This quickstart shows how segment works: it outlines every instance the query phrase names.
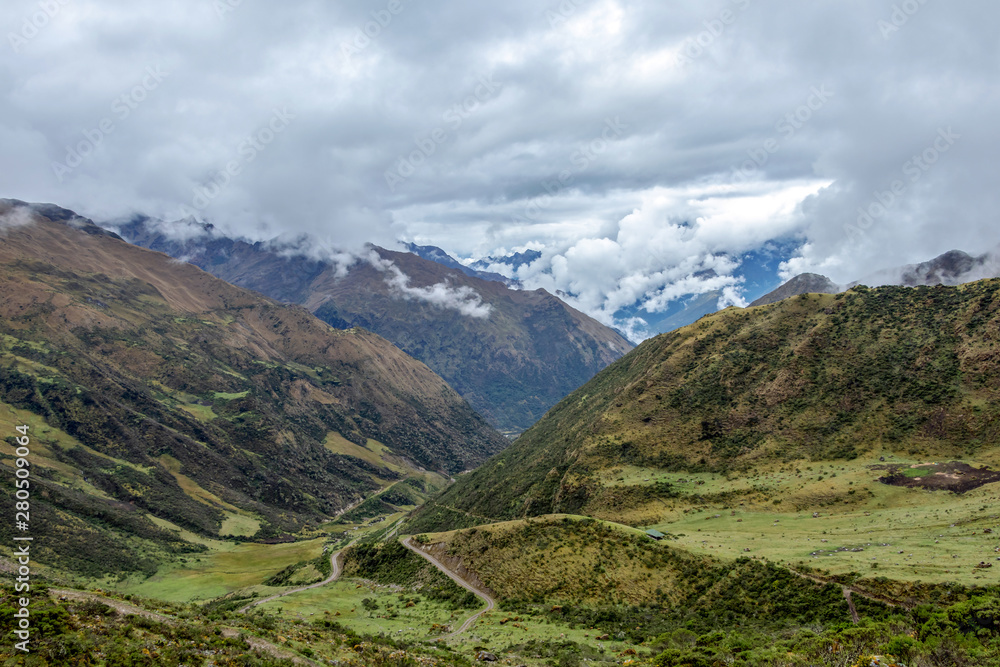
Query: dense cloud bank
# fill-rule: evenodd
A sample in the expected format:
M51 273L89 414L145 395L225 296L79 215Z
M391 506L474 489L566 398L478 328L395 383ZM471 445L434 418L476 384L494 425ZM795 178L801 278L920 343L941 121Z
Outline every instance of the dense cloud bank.
M309 235L316 245L352 254L369 242L390 246L397 239L436 245L470 260L532 247L543 257L515 272L528 288L546 287L608 323L624 326L622 307L653 313L680 296L718 291L721 305L744 303L744 257L777 239L794 247L769 267L776 279L811 270L845 283L879 268L919 262L956 247L978 255L995 246L997 124L1000 6L990 2L827 0L809 3L751 0L660 2L629 0L510 1L503 3L293 0L279 6L235 0L140 0L124 5L106 0L14 0L5 7L6 43L0 49L0 167L5 196L58 203L96 219L111 219L137 211L170 220L195 217L249 238ZM413 295L460 304L463 298L442 288L441 294Z

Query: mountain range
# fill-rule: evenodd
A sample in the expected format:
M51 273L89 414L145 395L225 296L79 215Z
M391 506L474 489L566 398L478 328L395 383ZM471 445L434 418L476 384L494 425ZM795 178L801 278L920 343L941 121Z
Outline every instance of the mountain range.
M359 329L335 330L299 306L289 306L229 284L193 266L131 244L67 210L0 201L0 420L4 428L3 459L12 466L15 427L30 426L34 522L38 547L32 558L80 573L146 571L179 550L195 548L196 539L180 540L180 532L268 540L316 527L384 487L410 477L445 484L450 475L477 465L509 444L436 374L378 335ZM13 475L4 476L3 487L13 485Z
M127 241L185 260L231 283L255 290L280 301L302 305L336 328L361 327L383 336L439 374L497 429L512 435L525 430L563 397L634 347L626 338L543 290L526 291L507 286L509 282L473 271L429 247L413 247L434 261L413 254L372 247L367 255L340 263L330 258L307 256L300 248L283 245L280 241L252 243L217 235L212 227L190 223L171 225L140 217L113 226Z

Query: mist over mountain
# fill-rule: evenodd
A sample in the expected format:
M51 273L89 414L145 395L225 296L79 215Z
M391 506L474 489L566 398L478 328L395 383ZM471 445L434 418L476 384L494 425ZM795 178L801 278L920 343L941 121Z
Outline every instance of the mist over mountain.
M511 434L523 431L566 395L633 347L627 339L543 290L528 291L509 288L505 282L474 277L466 267L452 268L438 252L432 255L442 261L430 261L414 254L374 248L359 256L326 255L303 240L252 243L217 235L213 228L188 221L177 226L141 217L115 226L126 240L192 263L225 280L286 302L301 304L327 323L339 328L362 327L385 337L438 373L496 427Z
M773 291L752 302L750 306L766 305L800 294L812 293L835 294L859 285L872 287L896 285L909 287L942 285L954 286L1000 276L1000 252L995 250L976 257L962 251L952 250L926 262L885 269L875 272L846 286L837 285L825 276L814 274L803 274L796 276Z
M482 270L488 268L488 265L482 262L477 262L468 267L449 255L442 249L435 246L421 246L411 243L407 243L403 245L407 251L427 260L435 262L460 271L471 277L500 282L512 286L517 284L517 282L498 273Z
M1000 247L989 252L976 257L959 250L952 250L928 261L877 271L851 284L850 286L861 284L873 287L887 285L917 286L922 285L944 285L951 286L1000 276Z

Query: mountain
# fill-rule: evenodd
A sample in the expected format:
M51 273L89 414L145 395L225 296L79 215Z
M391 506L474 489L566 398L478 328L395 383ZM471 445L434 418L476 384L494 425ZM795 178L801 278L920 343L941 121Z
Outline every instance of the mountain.
M759 298L751 303L750 307L772 304L790 297L808 293L827 294L836 294L843 290L825 276L809 273L796 276L773 291Z
M487 270L494 266L498 265L509 266L514 271L523 266L529 265L542 257L542 252L534 250L525 250L525 251L499 257L489 257L478 260L472 264L472 267Z
M379 336L359 329L336 331L302 308L280 304L159 253L137 247L66 210L0 200L0 422L4 465L12 466L17 425L30 426L33 534L38 541L31 558L80 573L148 571L170 555L198 548L197 539L179 539L181 529L200 535L278 539L328 520L389 483L433 471L445 476L475 466L508 443L438 376ZM13 475L4 475L4 493L12 493Z
M420 530L469 524L467 518L507 519L561 512L618 520L651 504L662 515L660 500L675 493L670 484L625 485L608 471L638 466L648 478L663 470L721 473L753 470L772 462L841 460L880 451L932 456L939 460L995 450L1000 430L1000 333L1000 280L989 280L956 287L860 287L839 295L804 295L749 310L730 308L677 331L648 340L564 400L506 450L460 480L424 511Z
M510 286L518 283L512 280L498 273L471 268L463 264L439 247L433 246L422 246L407 242L404 247L411 253L425 259L462 272L468 276L486 280L500 282ZM475 266L480 266L481 262L477 262Z
M912 287L941 285L954 286L989 278L1000 277L1000 252L995 251L976 257L962 251L952 250L930 261L877 271L863 279L849 284L848 288L863 285L871 287L895 285ZM771 292L752 302L750 306L767 305L796 295L811 293L834 294L844 289L825 276L808 273L798 275Z
M976 257L959 250L952 250L930 261L878 271L850 285L852 287L859 284L870 286L895 285L913 286L924 285L945 285L952 286L987 278L1000 277L1000 251L996 250Z
M184 259L223 279L280 300L302 305L336 328L361 327L387 338L407 353L427 364L495 426L507 433L519 433L532 424L561 399L634 346L624 337L543 290L527 291L512 289L500 282L481 279L415 255L375 248L373 254L346 267L328 260L311 259L278 244L253 243L217 236L209 227L161 224L141 217L116 228L130 242Z

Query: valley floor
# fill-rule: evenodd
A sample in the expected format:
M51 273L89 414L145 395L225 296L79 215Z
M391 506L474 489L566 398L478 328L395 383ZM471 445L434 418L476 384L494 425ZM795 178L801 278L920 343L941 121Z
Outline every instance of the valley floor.
M475 592L486 599L459 599L460 588L446 594L424 574L409 581L398 578L398 562L377 564L378 545L402 542L425 557L428 550L398 533L410 507L358 520L339 519L303 541L269 545L198 537L172 526L184 538L207 546L207 552L180 557L148 578L92 580L89 592L51 591L77 628L92 623L85 601L118 606L119 625L102 626L110 637L123 632L131 613L171 627L177 622L217 628L219 637L259 649L263 665L293 658L306 664L467 665L487 651L508 665L699 664L690 655L728 655L746 665L856 664L843 660L820 663L778 660L769 644L780 640L805 656L808 635L828 647L842 646L854 628L866 628L867 638L850 649L851 659L882 651L900 636L910 637L911 666L949 664L931 656L942 644L926 644L913 609L928 600L940 606L974 603L977 590L996 596L996 568L980 566L999 561L1000 516L996 483L959 494L880 483L879 457L847 462L781 465L748 476L678 473L623 467L609 472L602 483L630 487L666 482L678 493L660 502L660 520L637 527L583 517L554 516L489 525L443 534L419 534L416 539L456 558L434 564L468 586L469 576L454 569L488 562L487 549L510 555L500 568L549 586L550 593L515 596L501 586L498 595L484 584L498 573L482 571ZM827 620L806 622L793 615L765 626L737 622L722 632L702 632L703 616L684 616L677 607L684 587L693 581L709 595L721 585L715 571L779 580L788 571L818 596L827 582L835 587ZM377 556L368 566L332 557L357 543ZM146 628L137 646L156 647L156 631ZM892 464L907 468L930 461L893 459ZM660 543L645 535L645 529L657 529L667 536ZM414 555L407 572L418 572L425 562ZM741 651L733 648L738 640L760 644ZM688 621L661 623L656 614ZM666 577L660 567L687 574ZM970 656L965 664L993 664ZM569 576L587 584L575 589ZM321 572L324 560L334 567Z

